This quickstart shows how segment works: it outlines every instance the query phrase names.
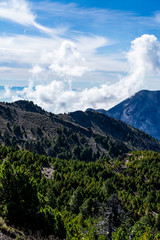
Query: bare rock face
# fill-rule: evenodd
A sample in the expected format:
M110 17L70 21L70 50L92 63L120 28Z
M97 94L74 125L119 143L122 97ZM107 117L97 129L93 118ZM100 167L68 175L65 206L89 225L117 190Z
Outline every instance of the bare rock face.
M126 123L147 133L153 137L158 139L159 141L160 139L160 91L156 91L142 90L130 98L127 99L120 103L114 107L107 111L103 110L97 110L97 111L114 118L117 119L124 121Z

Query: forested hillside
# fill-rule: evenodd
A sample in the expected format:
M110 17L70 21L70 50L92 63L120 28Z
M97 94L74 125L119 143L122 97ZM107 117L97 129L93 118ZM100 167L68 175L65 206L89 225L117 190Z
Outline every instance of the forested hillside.
M66 239L103 240L107 239L120 240L136 239L147 240L160 239L160 178L159 174L160 168L160 154L152 151L148 152L147 151L133 152L117 159L102 158L95 162L89 162L70 160L62 160L15 149L10 147L0 146L0 230L6 235L19 239L29 239L30 235L34 239Z
M93 112L92 111L88 112L77 111L72 113L56 115L45 111L32 102L24 101L18 101L14 103L0 103L0 143L8 146L12 146L24 150L29 150L33 152L63 159L74 159L86 161L95 161L101 156L117 157L118 155L135 150L152 150L160 152L160 142L154 139L148 135L138 130L133 128L118 120L114 120L114 119L99 113Z

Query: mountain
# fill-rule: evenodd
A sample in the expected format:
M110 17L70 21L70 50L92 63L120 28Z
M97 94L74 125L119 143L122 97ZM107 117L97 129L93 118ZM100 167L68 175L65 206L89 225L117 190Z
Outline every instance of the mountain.
M160 178L159 174L160 168L160 142L143 132L130 126L123 122L94 111L83 112L78 111L67 114L61 114L57 115L47 112L32 102L24 101L19 101L12 103L0 103L0 149L0 235L2 239L37 239L41 240L48 239L106 239L144 239L159 239L160 233ZM159 153L152 151L129 151L142 149L159 151ZM23 150L28 148L31 152ZM37 155L41 153L46 155Z
M108 155L112 157L116 157L121 154L134 150L152 150L160 152L160 142L154 139L150 136L118 120L112 118L100 113L92 111L85 112L79 111L67 114L59 114L57 115L47 112L32 102L26 101L17 101L13 103L0 103L0 143L9 146L15 146L22 150L24 149L41 154L45 154L49 156L56 157L63 159L75 159L89 161L98 159L102 155Z
M132 97L125 100L114 107L107 111L100 109L102 110L97 110L97 111L119 120L121 120L128 124L145 132L157 139L160 140L160 91L154 91L142 90L137 93L133 96Z

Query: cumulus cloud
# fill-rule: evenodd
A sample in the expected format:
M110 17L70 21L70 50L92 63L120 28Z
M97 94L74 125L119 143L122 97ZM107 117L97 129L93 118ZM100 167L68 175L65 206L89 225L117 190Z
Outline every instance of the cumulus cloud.
M38 78L38 77L43 71L43 69L38 65L34 65L32 69L29 71L32 75L32 76L34 79Z
M160 43L154 35L152 35L144 34L144 35L140 37L135 39L132 43L130 52L128 54L128 58L130 65L130 73L133 74L136 72L136 74L142 73L143 75L155 72L158 73L160 72Z
M59 75L63 77L70 76L81 76L87 69L87 67L85 67L85 59L80 56L80 54L77 49L75 44L73 42L69 41L63 41L59 49L57 49L59 50L54 52L54 57L55 55L54 61L50 66L49 68L53 71L57 73L57 75Z
M88 89L87 88L81 91L76 91L72 90L67 82L54 80L47 84L40 84L34 87L33 82L21 92L18 93L18 98L16 94L12 99L15 100L22 98L32 100L41 106L50 111L57 113L74 111L78 109L84 110L89 107L96 108L109 108L115 104L129 96L139 90L145 80L146 75L155 73L160 74L160 43L154 35L143 35L133 41L132 41L130 50L127 55L128 63L128 75L120 79L117 83L111 84L104 84L99 87L95 87ZM75 52L71 50L73 46L76 47L69 42L69 49L66 43L60 47L59 52L59 56L63 56L63 60L69 56L68 64L71 64L68 69L63 66L64 63L62 59L58 59L58 63L62 68L62 73L66 75L74 75L70 69L73 59L78 56L78 62L79 60L79 55L75 54ZM84 73L84 71L78 71L78 76ZM76 60L74 66L76 69ZM63 46L67 46L66 48Z
M154 35L151 35L145 34L131 42L131 46L130 50L127 54L128 64L128 75L120 80L118 84L115 87L121 91L118 92L122 92L122 98L127 97L129 96L140 89L145 83L146 77L154 75L159 75L160 73L160 43ZM124 97L123 96L124 93Z
M36 19L36 15L32 13L27 2L24 0L2 0L0 4L0 18L12 21L24 26L32 26L40 30L49 34L50 34L54 31L52 29L45 27L39 24L35 21Z

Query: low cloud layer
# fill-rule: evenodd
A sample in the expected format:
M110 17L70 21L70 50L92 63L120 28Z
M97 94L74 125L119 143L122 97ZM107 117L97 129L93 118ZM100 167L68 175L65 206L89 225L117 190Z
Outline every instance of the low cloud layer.
M131 47L126 56L128 61L128 72L127 76L121 78L118 82L111 84L106 83L100 86L80 91L73 90L71 86L71 81L73 77L79 77L87 71L85 59L81 56L75 43L63 41L60 47L56 51L57 57L57 61L53 60L51 55L50 58L50 64L46 67L45 71L54 71L56 74L61 76L63 80L53 80L47 83L39 84L34 87L34 79L31 80L29 86L18 92L12 97L12 100L24 99L33 101L37 104L49 111L56 113L69 112L77 110L84 110L87 108L103 108L108 109L122 100L130 96L140 89L144 85L146 76L154 74L160 75L160 43L154 35L149 35L145 34L131 42ZM34 78L43 71L39 65L35 65L32 71ZM7 88L7 97L9 93Z

